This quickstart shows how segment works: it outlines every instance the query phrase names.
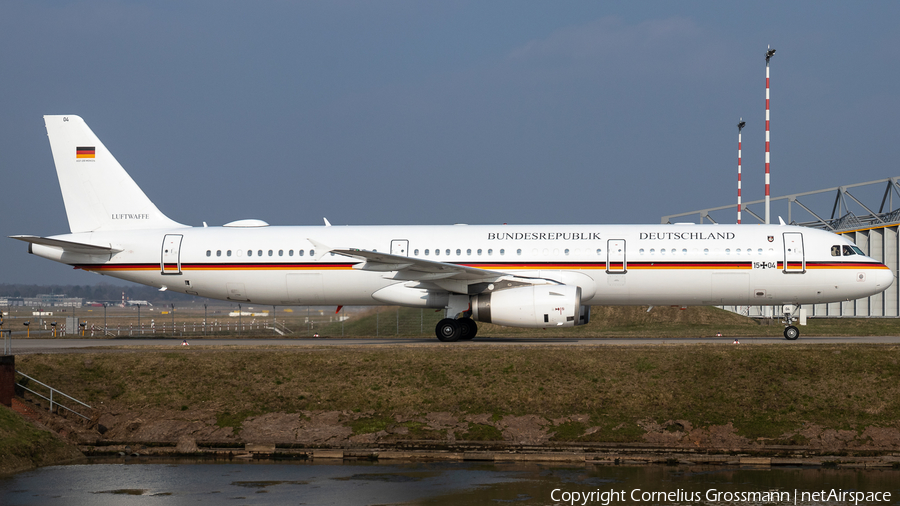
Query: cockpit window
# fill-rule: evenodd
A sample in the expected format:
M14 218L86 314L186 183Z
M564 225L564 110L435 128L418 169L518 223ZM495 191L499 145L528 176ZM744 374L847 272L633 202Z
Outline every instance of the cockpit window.
M845 256L860 255L865 256L865 254L859 247L852 245L833 245L831 248L831 256Z

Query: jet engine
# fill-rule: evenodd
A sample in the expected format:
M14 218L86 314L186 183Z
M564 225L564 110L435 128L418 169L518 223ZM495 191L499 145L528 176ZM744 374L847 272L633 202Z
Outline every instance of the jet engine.
M569 327L584 324L589 320L590 308L581 305L581 288L569 285L532 285L487 292L472 296L471 300L472 320L507 326L532 328Z

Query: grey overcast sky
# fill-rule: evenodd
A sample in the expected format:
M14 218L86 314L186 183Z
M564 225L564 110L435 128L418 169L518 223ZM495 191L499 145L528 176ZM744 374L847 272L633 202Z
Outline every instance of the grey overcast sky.
M657 223L662 215L735 202L737 121L744 117L744 200L762 199L764 178L765 47L772 45L772 195L781 195L900 175L896 122L900 114L900 2L775 1L741 2L326 1L320 2L263 1L7 0L0 2L0 149L2 153L2 235L67 233L68 226L42 119L43 114L80 114L162 211L180 223L220 225L237 219L258 218L275 225L321 225L323 215L334 224ZM0 283L89 284L109 280L28 255L24 242L0 239Z

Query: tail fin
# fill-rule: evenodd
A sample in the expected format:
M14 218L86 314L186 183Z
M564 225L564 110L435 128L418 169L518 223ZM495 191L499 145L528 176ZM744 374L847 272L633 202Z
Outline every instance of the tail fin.
M184 226L168 218L154 205L81 118L77 116L48 116L44 118L70 227L71 233L97 231L172 228Z

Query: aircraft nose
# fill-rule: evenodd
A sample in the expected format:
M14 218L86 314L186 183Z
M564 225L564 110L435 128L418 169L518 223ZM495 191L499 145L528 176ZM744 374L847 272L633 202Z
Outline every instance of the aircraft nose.
M882 290L886 289L893 283L894 279L894 274L887 266L883 266L883 269L879 269L872 274L874 274L873 279L876 287Z

